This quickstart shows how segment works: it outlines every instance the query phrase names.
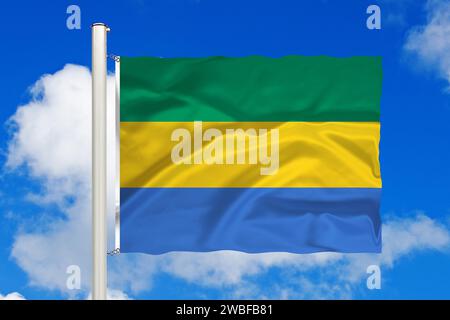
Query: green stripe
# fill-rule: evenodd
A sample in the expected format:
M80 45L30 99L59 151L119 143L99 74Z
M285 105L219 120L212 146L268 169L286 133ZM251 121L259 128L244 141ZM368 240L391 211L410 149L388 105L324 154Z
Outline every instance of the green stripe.
M192 121L196 120L211 121L379 121L380 103L382 80L381 57L362 57L338 58L323 56L288 56L281 58L270 58L259 56L250 56L241 58L214 57L206 58L157 58L143 57L135 58L121 57L121 121Z

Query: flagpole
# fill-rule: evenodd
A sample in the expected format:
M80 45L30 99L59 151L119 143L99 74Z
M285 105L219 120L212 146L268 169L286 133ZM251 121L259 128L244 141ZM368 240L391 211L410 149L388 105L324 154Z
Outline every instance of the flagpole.
M106 64L107 54L106 45L107 33L109 29L104 23L94 23L92 26L92 252L93 256L92 271L92 300L106 300L107 296L107 233L106 210L106 180L107 176L106 171L106 78L107 67Z

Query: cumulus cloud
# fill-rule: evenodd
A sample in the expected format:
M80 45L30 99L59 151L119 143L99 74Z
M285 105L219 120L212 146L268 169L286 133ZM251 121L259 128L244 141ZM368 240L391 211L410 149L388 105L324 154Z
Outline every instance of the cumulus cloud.
M419 60L423 65L436 71L439 75L450 83L450 1L446 0L429 0L426 5L427 20L424 25L414 27L409 31L407 39L404 46L405 50Z
M0 294L0 300L27 300L24 297L24 296L17 292L13 292L5 295Z
M63 69L51 75L44 75L31 88L31 102L20 107L8 123L11 133L6 168L10 172L27 172L30 178L40 182L41 190L26 195L26 199L42 205L42 211L46 212L46 206L57 204L64 216L55 217L52 221L45 220L44 225L36 225L34 232L18 232L13 246L12 255L23 269L27 271L31 284L51 289L66 290L66 267L76 264L81 267L83 284L87 288L91 265L91 255L90 251L91 235L90 200L91 168L91 82L90 71L84 67L73 65L66 65ZM109 183L109 212L113 213L113 183ZM108 101L109 118L113 117L113 99L110 94ZM113 161L114 157L110 156L108 165L109 177L113 179ZM114 82L113 77L108 77L108 90L113 94ZM109 143L113 143L112 134ZM108 130L114 129L111 125Z
M31 101L25 106L21 106L8 123L14 132L12 140L10 144L6 166L11 169L26 165L32 177L44 180L42 197L33 194L32 198L46 203L60 202L81 188L86 188L90 171L89 161L91 152L90 143L90 111L88 107L91 99L90 88L90 73L88 69L68 64L64 69L52 75L44 75L31 89ZM70 80L66 76L70 74Z
M89 71L83 66L68 65L54 74L43 76L32 88L32 100L27 104L20 107L10 121L12 133L8 151L7 169L13 173L20 169L26 168L30 179L39 181L43 190L27 198L42 205L44 212L49 204L58 204L63 216L17 233L11 255L16 262L28 275L31 285L66 293L70 297L85 297L89 291L91 262L90 217L90 150L91 92ZM392 268L403 256L424 250L446 250L450 242L450 234L448 228L422 214L410 218L386 221L384 227L384 246L382 254L350 254L324 253L301 255L282 253L250 254L227 251L204 253L170 253L158 256L138 254L124 254L109 258L109 284L111 297L127 298L140 292L151 289L154 276L163 273L185 282L201 286L220 289L223 297L244 298L349 298L365 278L366 267L371 264L378 264L385 268ZM80 266L82 273L82 293L75 294L66 289L66 267L74 264ZM283 274L282 279L264 289L258 279L273 270L278 270ZM113 79L109 77L108 109L113 110ZM112 232L113 212L112 190L109 194L110 228Z

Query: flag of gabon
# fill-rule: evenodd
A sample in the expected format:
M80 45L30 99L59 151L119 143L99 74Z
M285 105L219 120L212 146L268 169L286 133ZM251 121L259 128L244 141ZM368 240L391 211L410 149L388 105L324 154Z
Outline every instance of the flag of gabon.
M379 153L382 70L381 58L360 56L347 58L292 56L277 58L250 56L241 58L214 57L204 58L121 58L120 152L121 220L121 252L139 252L159 254L171 251L194 251L235 250L252 253L265 252L309 253L323 251L354 252L381 252L381 225L379 213L381 189Z

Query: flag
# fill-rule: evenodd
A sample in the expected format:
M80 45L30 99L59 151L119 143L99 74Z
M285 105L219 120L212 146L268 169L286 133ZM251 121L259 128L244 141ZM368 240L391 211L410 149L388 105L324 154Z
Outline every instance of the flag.
M218 57L198 58L181 58L121 57L120 102L120 205L121 252L139 252L157 254L173 251L197 251L234 250L252 253L267 252L307 253L325 251L350 252L381 252L381 225L379 213L381 189L379 153L382 70L381 58L363 56L344 58L321 56L288 56L280 58L250 56L239 58Z

